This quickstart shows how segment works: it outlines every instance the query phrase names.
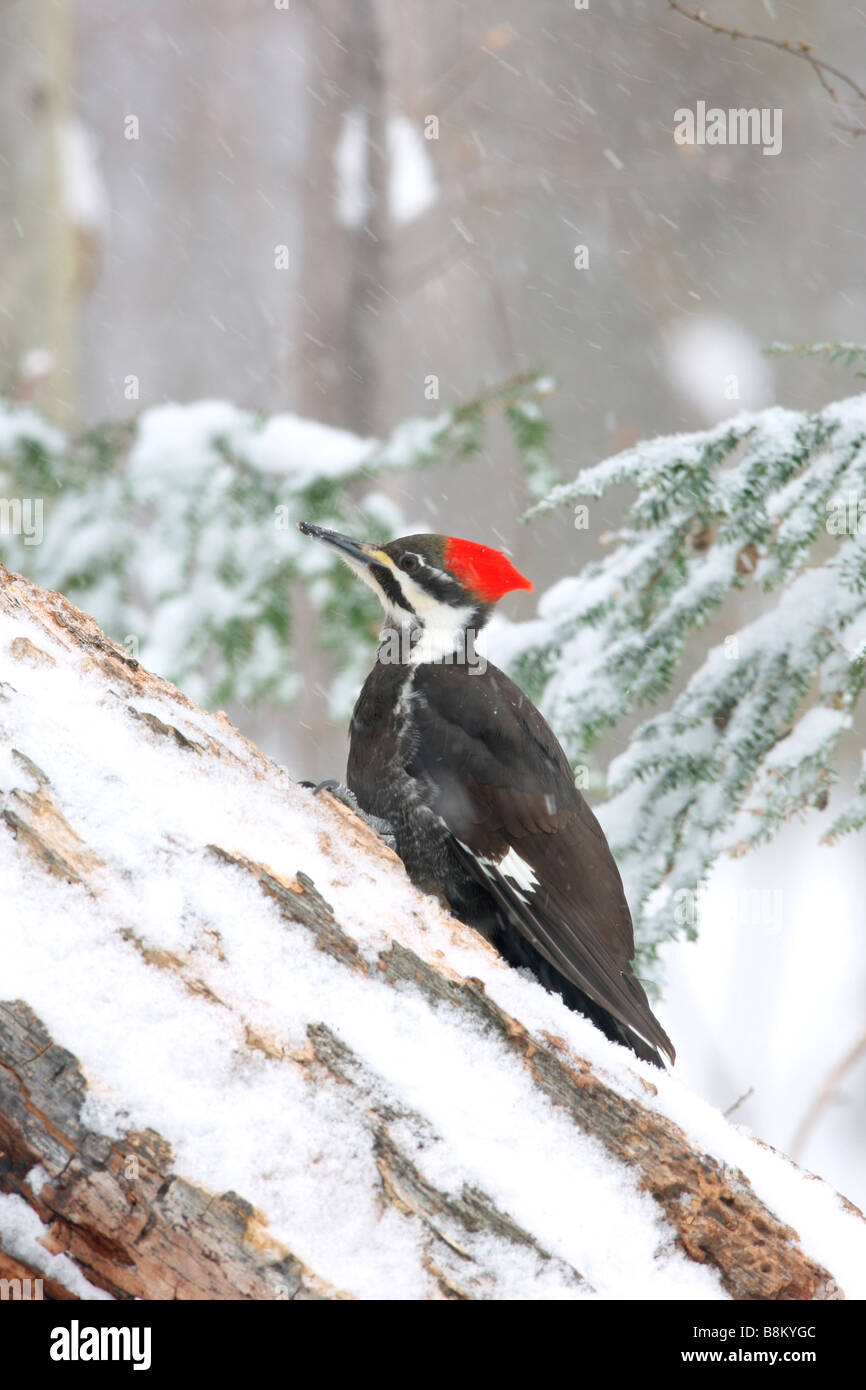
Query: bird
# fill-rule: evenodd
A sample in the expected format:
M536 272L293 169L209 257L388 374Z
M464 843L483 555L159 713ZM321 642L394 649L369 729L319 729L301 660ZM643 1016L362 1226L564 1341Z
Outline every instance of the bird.
M534 587L504 553L482 543L438 534L412 534L378 546L311 523L298 522L299 531L331 548L377 595L385 612L375 661L352 712L346 784L358 808L380 830L384 823L414 885L437 898L460 920L481 933L510 965L527 972L612 1040L658 1068L675 1059L674 1046L653 1013L634 968L633 924L619 871L600 824L576 784L569 759L542 714L511 679L478 653L474 641L504 594Z

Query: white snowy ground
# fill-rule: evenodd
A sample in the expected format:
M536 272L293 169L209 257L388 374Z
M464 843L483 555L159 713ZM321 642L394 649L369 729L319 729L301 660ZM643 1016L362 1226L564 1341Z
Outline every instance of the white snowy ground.
M1 998L27 1000L57 1041L78 1056L89 1082L88 1123L108 1134L152 1126L173 1145L176 1172L215 1191L234 1190L266 1212L273 1235L336 1287L366 1298L423 1298L430 1287L416 1222L377 1206L378 1176L368 1133L342 1106L337 1086L309 1087L298 1068L244 1047L245 1026L278 1039L287 1053L304 1045L306 1024L323 1021L351 1047L409 1109L424 1116L440 1141L411 1153L424 1176L451 1190L479 1186L547 1249L579 1270L601 1298L725 1298L716 1276L680 1254L653 1200L638 1191L632 1177L532 1087L528 1072L497 1040L450 1010L347 969L315 948L303 929L288 931L275 907L244 874L202 852L211 843L269 865L288 879L303 867L370 960L393 938L484 983L491 996L532 1030L548 1028L607 1073L615 1086L647 1103L638 1063L533 982L504 967L480 941L415 892L398 867L356 858L339 836L338 817L273 765L258 761L225 721L164 699L130 700L200 742L210 736L238 754L237 766L187 753L133 721L102 676L86 671L35 622L0 615L0 805L11 787L31 786L12 748L25 752L47 775L57 804L82 841L104 861L104 889L97 896L43 874L0 822ZM866 1297L866 1226L844 1210L831 1190L755 1144L672 1076L644 1069L659 1089L655 1104L720 1160L743 1169L766 1204L799 1232L805 1251L832 1271L849 1297ZM483 1253L496 1278L490 1296L516 1299L574 1297L575 1291L527 1250L501 1242ZM119 933L130 922L146 945L194 955L196 972L231 1010L189 994L170 972L154 970ZM0 1200L0 1237L12 1253L32 1259L34 1235L17 1199ZM9 650L21 635L54 657L54 665L28 665Z

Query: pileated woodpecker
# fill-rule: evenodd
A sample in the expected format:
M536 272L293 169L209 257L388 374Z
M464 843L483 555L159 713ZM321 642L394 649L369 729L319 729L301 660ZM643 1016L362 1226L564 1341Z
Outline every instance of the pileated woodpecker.
M600 825L576 785L567 757L542 715L504 673L477 658L472 640L505 592L533 587L501 552L475 542L439 535L411 535L378 547L304 522L298 529L330 546L378 596L386 613L376 660L352 714L347 783L362 811L390 824L398 851L414 884L444 900L458 918L481 932L513 966L528 968L542 984L639 1057L661 1067L660 1051L674 1059L674 1047L651 1011L645 992L633 973L633 929L620 875Z

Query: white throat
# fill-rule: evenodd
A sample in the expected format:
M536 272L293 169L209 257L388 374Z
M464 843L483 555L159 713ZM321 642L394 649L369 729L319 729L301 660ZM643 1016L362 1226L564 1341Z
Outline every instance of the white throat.
M456 660L465 660L467 641L466 630L475 610L472 605L456 608L435 598L409 576L401 573L398 577L404 594L414 610L414 617L403 609L395 608L379 589L379 595L386 612L385 629L399 629L407 639L411 632L411 649L404 659L413 665L431 661L440 661L456 653Z
M418 665L424 662L440 661L453 655L464 662L467 657L467 640L471 642L473 637L467 638L467 624L472 614L472 608L460 609L450 609L451 619L444 625L434 624L430 626L425 624L413 644L409 658L409 664Z

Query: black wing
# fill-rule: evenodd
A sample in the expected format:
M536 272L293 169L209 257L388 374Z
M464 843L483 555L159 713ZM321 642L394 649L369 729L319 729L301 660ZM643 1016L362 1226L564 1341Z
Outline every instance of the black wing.
M658 1047L674 1060L674 1047L652 1013L645 992L630 968L634 953L632 923L619 872L598 820L575 785L568 759L545 720L514 683L494 666L475 674L460 666L421 664L414 677L413 723L419 735L407 771L427 781L432 805L442 817L455 840L455 851L468 871L492 893L511 925L563 976L650 1048L636 1046L639 1054L655 1060L651 1050Z

